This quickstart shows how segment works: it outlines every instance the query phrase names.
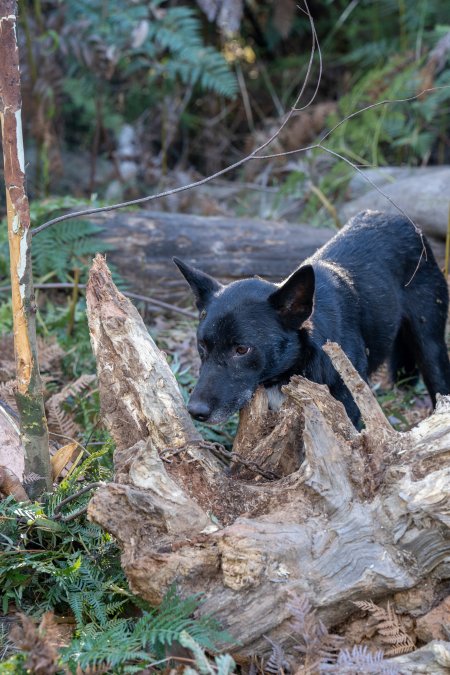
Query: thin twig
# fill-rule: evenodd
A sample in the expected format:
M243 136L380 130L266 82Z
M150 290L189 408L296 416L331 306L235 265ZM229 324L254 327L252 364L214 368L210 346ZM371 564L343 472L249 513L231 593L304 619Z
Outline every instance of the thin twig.
M60 512L62 507L74 500L80 496L93 489L106 485L105 481L97 481L89 484L85 486L77 492L70 495L59 503L56 507L52 516L53 520L64 520L64 522L67 522L67 518L70 518L75 515L73 513L72 516L64 517ZM77 516L80 513L76 512Z
M60 515L57 520L64 523L71 522L69 521L73 520L87 512L88 508L87 504L76 511L71 514L66 516Z
M224 462L227 467L231 461L242 466L270 481L280 479L281 476L273 471L264 469L261 465L254 461L248 460L242 457L239 453L226 450L220 443L204 441L200 444L203 449L207 449L219 459Z
M121 291L121 293L127 297L145 302L149 305L153 305L156 307L165 309L182 314L190 318L197 319L198 315L195 313L185 309L157 299L142 295L127 291ZM34 284L34 289L73 289L75 284L67 282L55 283ZM11 286L0 286L0 292L11 291ZM87 285L83 284L78 284L77 289L85 289Z
M319 187L311 183L309 189L315 194L322 204L330 214L334 221L337 229L342 229L343 226L338 215L336 207L332 204L323 192Z
M414 222L411 217L388 196L374 181L364 174L362 170L354 165L350 160L343 155L322 145L318 144L319 148L352 166L368 183L386 199L399 211L408 219L421 239L424 248L423 235L421 230Z
M416 267L413 272L411 277L405 285L405 287L409 286L415 277L423 258L427 259L427 254L423 232L406 212L400 207L360 169L354 167L358 172L368 182L384 197L400 212L406 217L413 226L417 235L419 236L421 242L422 248ZM319 146L324 150L353 166L352 162L338 153L322 146Z
M241 91L242 99L249 129L253 133L255 129L254 119L247 87L245 81L241 66L238 62L236 65L236 70L239 86Z
M445 256L445 260L444 273L446 278L448 277L449 271L450 246L450 202L449 204L448 216L447 229L446 239Z
M120 291L125 295L130 298L146 302L148 304L152 304L159 307L178 313L182 314L190 318L198 319L198 314L171 304L165 302L160 300L156 300L152 298L131 292Z

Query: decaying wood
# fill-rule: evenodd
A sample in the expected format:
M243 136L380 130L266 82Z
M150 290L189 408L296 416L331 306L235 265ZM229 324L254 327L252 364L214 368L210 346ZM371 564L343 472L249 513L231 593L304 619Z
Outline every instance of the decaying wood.
M156 604L174 582L182 594L203 592L202 612L212 612L237 640L233 650L242 658L271 649L264 635L279 642L289 653L293 644L289 598L296 595L307 597L327 627L338 627L344 636L349 619L359 611L354 600L388 601L417 618L443 599L450 575L450 398L440 398L435 414L407 433L394 432L381 416L372 394L337 347L329 345L327 351L358 403L367 429L359 434L347 418L343 406L329 395L327 388L295 376L284 389L286 400L279 415L255 421L255 410L264 415L264 397L260 393L245 414L249 426L239 430L240 453L255 459L252 437L261 450L258 461L282 474L279 480L268 481L226 473L192 426L164 355L154 345L134 307L115 289L103 259L98 256L93 265L87 296L91 339L97 362L104 419L117 442L115 482L100 488L90 502L89 517L117 537L123 550L122 563L133 591ZM289 423L303 431L294 444ZM286 457L280 457L281 439L286 439Z
M414 652L386 660L386 665L390 664L395 665L400 675L448 675L450 668L450 643L446 641L433 640L432 642Z
M25 463L25 453L20 436L20 431L17 418L13 411L3 402L0 401L0 466L6 466L22 481L24 477Z
M270 280L278 282L298 266L302 260L311 255L335 234L332 229L314 228L303 224L272 221L250 218L208 217L179 213L141 211L99 214L94 220L105 228L101 235L102 239L112 246L108 256L135 292L169 301L188 297L188 286L171 260L174 255L179 257L224 281L231 281L247 276L259 275Z

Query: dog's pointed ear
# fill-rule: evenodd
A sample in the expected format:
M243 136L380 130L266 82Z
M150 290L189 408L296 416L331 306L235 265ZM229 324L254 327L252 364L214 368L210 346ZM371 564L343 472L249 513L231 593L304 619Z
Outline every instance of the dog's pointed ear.
M213 294L222 288L222 285L212 277L202 271L190 266L174 256L172 259L189 284L194 295L195 296L197 308L201 311L207 304Z
M313 302L315 287L315 276L313 267L310 265L305 265L297 270L273 293L269 297L269 301L276 311L278 312L283 323L290 328L298 328L311 315L313 308Z

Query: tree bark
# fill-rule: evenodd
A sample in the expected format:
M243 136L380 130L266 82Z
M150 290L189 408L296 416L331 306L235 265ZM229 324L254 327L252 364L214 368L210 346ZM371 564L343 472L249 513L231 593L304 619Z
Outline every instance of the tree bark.
M25 172L21 114L21 101L19 59L16 31L17 3L13 0L4 0L0 5L0 113L2 133L9 241L17 383L16 399L20 418L20 428L25 454L25 475L35 474L34 479L30 484L30 497L36 497L45 489L51 489L51 474L48 435L37 355L34 294L31 265L30 213L25 187Z
M11 470L22 481L24 477L25 459L25 454L23 446L21 442L19 425L12 411L5 407L0 400L0 466L4 466Z
M340 403L331 397L326 387L295 376L284 389L286 399L279 414L269 413L260 393L243 414L237 441L241 454L278 473L279 479L266 482L259 473L244 478L226 472L193 427L163 353L157 350L132 304L115 289L103 260L98 256L92 269L87 292L90 333L97 362L103 416L117 442L115 482L100 488L89 503L89 517L114 535L122 548L122 563L133 591L156 605L174 582L182 594L203 592L202 612L214 614L236 639L232 649L241 659L271 649L265 637L275 640L293 654L290 597L307 597L328 629L336 626L344 637L357 610L354 600L390 601L396 609L415 617L426 613L446 595L450 573L450 398L442 396L433 415L405 434L391 429L370 390L337 345L326 345L326 350L358 404L366 429L357 433ZM264 452L254 454L254 444L259 444Z
M248 276L259 275L273 281L279 281L284 278L299 265L301 261L313 253L334 235L334 231L303 225L247 218L204 217L184 214L139 211L135 212L107 213L96 216L94 221L106 228L100 237L112 247L107 257L129 283L132 290L157 297L164 300L176 300L188 296L188 286L171 260L172 256L177 256L224 281L231 281Z

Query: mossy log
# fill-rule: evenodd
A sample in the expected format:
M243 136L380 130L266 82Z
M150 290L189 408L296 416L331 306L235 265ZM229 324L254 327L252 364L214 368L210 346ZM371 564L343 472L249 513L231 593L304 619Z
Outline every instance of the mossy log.
M237 640L231 650L241 658L271 650L266 637L279 642L288 654L292 648L289 600L294 595L307 597L326 626L345 635L353 616L359 613L354 600L390 601L396 609L415 618L427 613L446 596L450 577L450 398L441 398L433 415L405 434L392 429L370 391L337 345L329 344L325 348L359 406L366 428L358 433L347 418L343 405L332 398L325 387L295 376L284 389L286 399L279 414L268 413L264 392L259 392L243 413L234 450L280 477L273 481L224 469L194 428L164 354L156 348L133 305L115 288L103 259L98 256L92 267L87 293L90 333L98 367L99 386L104 420L116 440L115 481L97 490L89 505L89 517L114 535L122 548L122 563L132 590L155 605L174 582L181 594L203 593L202 612L214 614Z

